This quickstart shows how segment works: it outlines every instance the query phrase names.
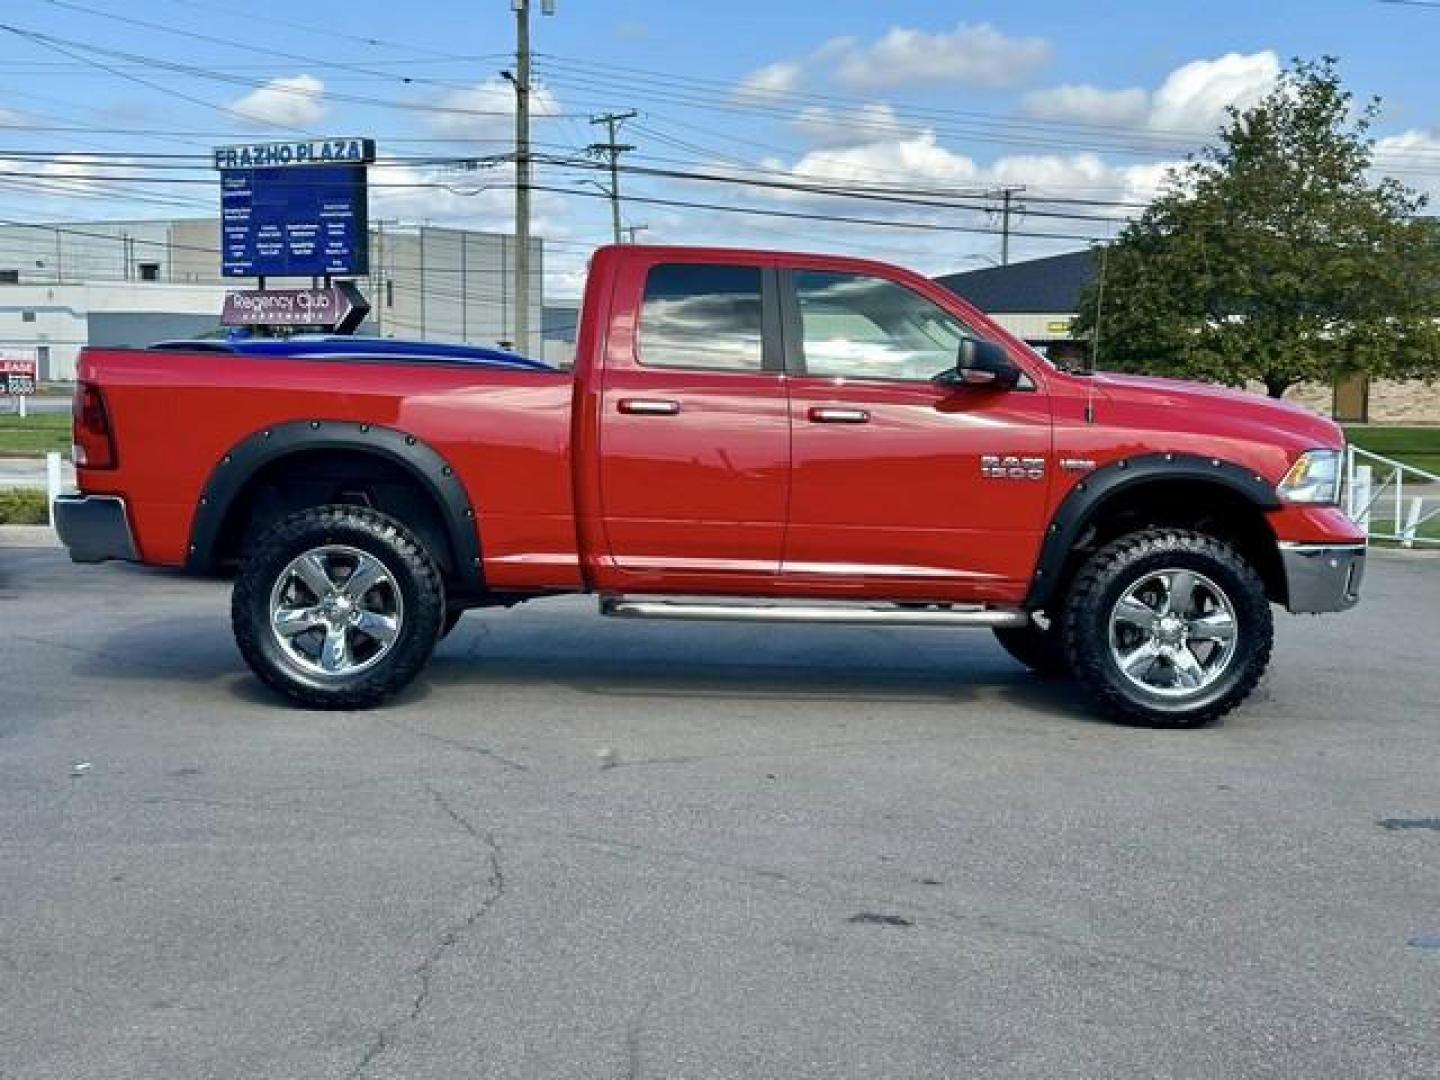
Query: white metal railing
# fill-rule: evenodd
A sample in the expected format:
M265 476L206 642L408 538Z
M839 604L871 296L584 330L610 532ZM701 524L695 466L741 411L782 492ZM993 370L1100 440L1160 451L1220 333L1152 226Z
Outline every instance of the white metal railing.
M1350 444L1345 452L1343 506L1350 517L1363 527L1371 538L1398 542L1405 547L1420 545L1440 545L1440 537L1423 535L1423 526L1440 518L1440 476Z

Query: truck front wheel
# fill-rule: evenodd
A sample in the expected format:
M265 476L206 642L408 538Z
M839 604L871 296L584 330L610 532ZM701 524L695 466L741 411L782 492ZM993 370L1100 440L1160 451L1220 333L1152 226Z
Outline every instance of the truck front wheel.
M335 505L305 510L282 519L263 531L242 564L232 596L232 622L238 647L250 667L269 686L304 706L322 709L357 709L373 706L407 685L426 664L438 640L446 612L444 586L435 562L418 538L395 519L361 506Z
M1268 664L1273 642L1273 622L1263 583L1248 562L1229 543L1205 534L1174 528L1152 528L1117 539L1091 557L1074 580L1064 614L1064 647L1076 675L1106 713L1121 721L1157 727L1192 727L1213 722L1243 701L1253 690Z

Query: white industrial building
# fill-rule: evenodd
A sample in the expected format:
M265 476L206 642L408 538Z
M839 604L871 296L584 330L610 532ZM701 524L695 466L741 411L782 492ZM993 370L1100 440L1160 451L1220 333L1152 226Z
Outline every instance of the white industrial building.
M0 225L0 355L37 359L42 381L73 380L79 350L87 345L137 345L216 332L225 291L256 286L254 280L221 278L219 218L158 221L68 223L34 226ZM376 224L370 231L370 275L357 280L373 309L360 334L510 346L538 357L541 353L543 240L531 240L530 343L516 342L513 285L514 238L509 235L430 227L406 228ZM271 279L268 285L295 287L309 281Z

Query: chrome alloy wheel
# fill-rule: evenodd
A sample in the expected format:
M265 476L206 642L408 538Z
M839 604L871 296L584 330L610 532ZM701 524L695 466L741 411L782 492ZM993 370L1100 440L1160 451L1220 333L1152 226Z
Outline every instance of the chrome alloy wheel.
M325 678L349 677L375 666L390 652L399 637L404 617L403 598L393 577L377 557L350 546L328 545L307 551L290 562L275 580L269 603L271 632L288 660L308 673Z
M1234 605L1224 591L1208 577L1192 571L1170 568L1145 575L1119 598L1108 619L1111 656L1125 679L1144 692L1172 699L1190 698L1211 687L1225 672L1235 654L1237 623Z

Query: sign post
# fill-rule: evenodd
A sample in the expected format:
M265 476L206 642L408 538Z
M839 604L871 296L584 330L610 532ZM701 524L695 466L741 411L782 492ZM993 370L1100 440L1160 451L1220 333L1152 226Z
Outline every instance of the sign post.
M328 327L342 333L353 332L369 309L353 284L330 285L332 277L368 275L369 238L367 168L376 158L373 139L347 138L218 147L212 161L221 178L222 230L222 276L259 279L260 290L230 294L225 305L223 325ZM324 278L326 289L267 289L267 278Z

